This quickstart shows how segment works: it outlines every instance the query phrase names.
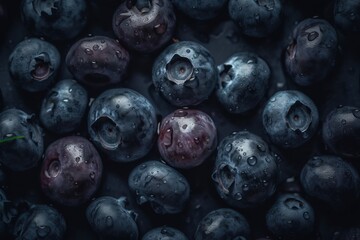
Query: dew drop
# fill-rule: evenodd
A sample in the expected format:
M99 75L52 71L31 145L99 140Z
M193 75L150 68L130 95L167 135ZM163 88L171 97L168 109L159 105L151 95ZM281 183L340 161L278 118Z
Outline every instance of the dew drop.
M304 212L303 216L305 220L309 220L310 218L310 216L308 212Z
M248 164L251 166L252 166L256 165L257 161L257 158L254 156L250 157L247 159Z
M232 149L232 144L230 143L226 145L225 150L225 151L230 152Z

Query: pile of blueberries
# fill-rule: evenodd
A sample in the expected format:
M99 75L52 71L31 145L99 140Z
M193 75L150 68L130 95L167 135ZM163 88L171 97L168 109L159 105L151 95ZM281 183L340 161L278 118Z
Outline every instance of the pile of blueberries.
M0 2L1 42L1 53L0 136L0 239L34 240L39 239L56 239L203 240L297 239L332 240L360 239L360 180L358 160L360 156L360 98L353 94L359 94L360 34L360 0L292 0L15 0Z

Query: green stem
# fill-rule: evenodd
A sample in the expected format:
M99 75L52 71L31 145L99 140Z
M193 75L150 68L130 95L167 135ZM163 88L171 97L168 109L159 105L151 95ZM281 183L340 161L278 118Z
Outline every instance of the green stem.
M20 139L26 138L23 136L12 136L14 137L3 138L5 139L0 139L0 143L4 143L15 140Z

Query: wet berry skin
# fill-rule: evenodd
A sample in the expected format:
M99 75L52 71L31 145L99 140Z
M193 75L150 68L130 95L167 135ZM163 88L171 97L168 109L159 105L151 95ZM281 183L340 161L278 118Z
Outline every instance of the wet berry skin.
M135 221L137 216L137 214L132 211L125 208L126 204L126 197L121 197L118 199L109 196L105 196L97 199L92 202L88 207L86 211L86 216L89 223L92 228L98 235L102 239L110 239L138 240L138 228Z
M231 206L237 208L249 208L257 206L265 202L268 198L272 196L276 189L278 180L278 168L274 156L270 151L267 143L258 136L247 131L242 131L231 134L223 139L218 146L218 151L216 159L215 166L212 176L217 192L224 201Z
M49 0L45 1L31 0L22 0L22 4L21 8L22 12L23 20L29 31L37 36L45 37L46 38L57 41L62 41L71 39L80 34L87 22L87 4L85 0Z
M165 49L156 59L153 65L152 74L152 79L156 89L168 102L175 106L182 107L192 105L196 105L207 99L214 89L217 81L218 75L217 69L215 65L214 60L209 51L204 47L198 43L187 41L175 43Z
M319 122L319 116L317 108L311 99L301 92L294 90L284 90L276 93L269 99L262 113L262 123L268 135L273 143L284 148L296 148L301 146L311 139L312 136L316 133Z
M301 172L300 179L302 185L307 195L326 203L334 209L334 210L339 211L345 210L350 207L358 201L359 193L359 175L356 169L350 164L339 157L328 155L324 155L322 156L316 156L311 158L303 168Z
M268 229L275 235L280 238L285 239L311 239L311 235L312 235L315 228L315 215L314 211L312 207L305 199L300 196L296 194L283 194L278 197L275 202L268 211L266 215L266 224Z
M219 101L228 112L240 114L255 108L265 95L268 87L271 74L268 64L261 58L255 54L247 52L240 52L233 55L222 64L218 66L219 78L216 93Z
M141 94L133 90L125 88L120 88L116 89L111 89L104 92L95 99L90 108L88 116L88 131L92 140L98 148L106 154L110 160L117 162L130 162L144 157L151 149L156 139L157 122L155 110L152 104Z
M20 215L15 224L13 232L16 240L25 239L33 239L56 240L60 240L64 239L66 230L66 223L64 217L55 209L49 206L45 205L32 205L29 210Z
M66 64L68 69L77 80L86 85L94 87L104 86L118 83L122 81L127 70L129 62L129 52L115 40L104 36L94 36L81 39L73 44L66 56Z
M30 38L17 44L15 48L9 56L9 72L14 82L21 88L30 92L36 92L45 90L54 83L61 64L60 54L55 46L43 40L36 38Z
M209 213L200 221L194 236L194 240L207 240L220 239L224 240L241 239L250 239L250 227L247 221L244 216L230 208L221 208L213 211Z
M143 53L150 53L161 48L170 41L175 30L176 17L170 0L141 0L133 1L127 0L120 4L113 16L113 30L118 39L127 47Z
M41 128L35 120L34 115L29 115L21 110L17 109L9 109L0 113L0 134L1 138L0 149L0 162L13 171L23 171L28 170L36 166L41 158L44 150L43 133Z
M142 240L188 240L188 238L180 231L174 228L166 226L161 227L155 228L149 231L143 236Z
M87 91L79 84L74 80L69 79L60 81L51 89L43 100L40 112L40 119L45 128L55 133L60 134L68 133L73 131L79 128L81 124L87 108L88 104L88 98Z
M130 189L136 196L138 204L141 205L148 202L155 213L160 214L173 214L180 213L185 208L190 196L190 187L188 182L184 176L173 168L158 161L147 161L134 168L131 172L128 179L128 184Z
M324 80L329 74L335 65L338 45L337 34L335 30L326 20L314 18L310 18L302 21L295 27L290 37L291 40L286 49L285 54L285 69L296 84L303 86L309 86Z
M49 145L45 152L40 175L41 187L44 193L53 201L66 206L78 206L88 201L98 188L101 180L102 172L102 161L95 147L85 138L77 136L67 136L59 139Z
M234 22L238 24L242 33L248 36L260 38L268 36L272 33L280 26L281 22L281 18L282 4L280 0L268 0L264 1L244 0L230 0L228 5L228 9L230 17Z
M204 1L182 0L171 0L175 7L185 14L191 18L199 20L207 20L211 19L215 17L219 14L226 4L228 0L210 0Z
M335 25L339 28L346 33L359 33L360 31L360 1L356 0L337 0L334 4L334 17Z
M217 135L215 123L213 121L207 114L199 110L183 109L178 109L164 118L161 123L159 129L159 135L157 145L162 159L171 166L177 168L191 168L202 164L211 154L215 149L217 145Z
M360 109L356 107L348 106L343 106L335 109L330 112L327 116L323 124L322 130L322 134L323 140L326 146L334 153L343 157L352 158L356 158L360 157Z

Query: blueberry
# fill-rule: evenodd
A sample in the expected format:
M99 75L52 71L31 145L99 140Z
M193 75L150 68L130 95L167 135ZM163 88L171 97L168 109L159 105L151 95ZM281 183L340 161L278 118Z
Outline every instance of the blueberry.
M326 203L334 209L337 210L343 210L350 207L358 201L359 193L359 175L356 169L351 165L339 157L327 155L319 156L312 157L302 169L300 177L301 183L306 193L314 198Z
M213 18L217 16L221 11L226 4L228 0L208 0L204 1L182 0L171 0L175 7L188 16L188 17L199 20L208 20Z
M134 212L125 208L126 202L126 198L121 196L118 200L112 197L106 196L105 197L101 197L93 201L88 207L86 211L86 216L89 223L94 231L98 234L101 239L105 239L110 240L110 239L137 240L138 238L138 229L135 221L137 216Z
M310 18L302 21L295 27L290 37L291 40L286 49L285 56L285 66L286 70L292 79L298 84L302 86L309 86L324 80L329 74L335 65L338 45L337 34L335 30L326 20L315 18Z
M215 123L213 121L206 113L198 110L182 109L178 109L164 118L159 127L158 149L162 158L171 166L177 168L191 168L202 164L211 154L215 149L217 145L217 135Z
M22 0L22 12L23 20L28 29L34 34L38 36L42 36L52 40L61 41L75 38L84 28L87 22L87 5L85 0Z
M12 78L17 85L23 89L30 92L35 92L44 90L54 83L55 80L60 67L60 54L55 46L43 40L36 38L30 38L19 43L12 52L9 58L9 71Z
M355 158L360 157L360 116L360 108L349 106L343 106L335 109L330 112L327 116L324 122L322 130L322 134L323 140L325 144L330 150L336 154L344 157Z
M281 18L282 4L280 0L230 0L228 5L228 9L230 17L234 22L238 24L243 34L247 35L247 36L260 38L265 37L269 35L273 32L279 27L281 22Z
M236 239L243 240L250 239L250 227L247 221L244 216L237 212L231 209L227 208L221 208L213 211L207 214L200 222L195 233L194 239L197 240L215 240L213 239L230 240Z
M69 70L75 78L84 84L95 87L104 86L118 83L122 81L127 70L129 62L129 52L124 48L116 40L103 36L94 36L81 39L72 45L66 56L66 64Z
M53 132L60 134L68 133L73 131L77 129L80 125L84 116L88 103L88 96L86 90L74 80L67 79L69 80L63 80L59 82L49 91L47 95L43 100L40 112L40 119L45 128Z
M130 89L123 88L108 90L99 95L94 101L91 106L88 117L88 131L94 143L108 156L110 160L117 162L128 162L136 160L145 156L151 149L155 141L157 125L155 110L151 103L143 96L139 93Z
M49 206L45 205L33 205L30 209L21 215L17 220L14 229L13 233L16 240L24 240L22 239L33 240L41 239L48 240L59 240L64 239L65 234L66 230L66 223L62 215L55 209Z
M188 240L188 238L180 231L176 229L171 227L163 226L164 227L159 227L151 230L146 233L143 237L142 240Z
M264 127L272 142L284 148L296 148L301 146L305 143L310 140L317 130L319 122L319 116L317 108L311 99L301 92L294 90L283 90L285 91L280 91L274 94L267 103L262 114L262 122Z
M276 189L278 178L278 169L277 164L273 155L270 151L267 143L258 136L247 131L242 131L231 134L223 139L218 146L218 152L212 177L215 183L217 191L222 199L223 199L231 206L238 208L248 208L257 206L265 201L272 196Z
M114 13L112 26L115 34L123 44L130 48L140 52L147 53L152 52L161 48L171 40L175 29L176 17L170 0L139 0L133 1L123 1Z
M311 205L303 198L296 194L285 194L280 196L279 196L275 202L269 210L266 215L266 224L268 229L275 235L284 239L308 239L313 233L315 226L315 216L314 211Z
M158 56L153 65L152 75L152 79L156 88L162 95L165 99L175 106L181 106L196 105L207 99L215 87L218 73L213 58L207 49L198 43L187 41L175 43L167 48Z
M338 27L345 32L350 33L359 33L360 31L359 24L360 26L360 1L358 0L338 0L334 2L334 20L337 27Z
M233 55L222 64L218 66L219 76L218 84L216 93L219 101L229 113L243 113L256 107L263 98L268 88L271 72L267 63L261 58L255 54L246 52L240 52Z
M9 109L0 113L0 160L2 164L14 171L24 171L34 167L37 165L44 151L43 134L42 130L36 122L33 115L29 115L21 110L15 109Z
M60 204L68 206L77 206L89 200L98 188L101 180L102 172L102 161L95 147L85 138L77 136L67 136L59 139L49 145L45 152L40 175L41 187L44 193L52 200Z
M129 175L128 182L130 190L136 194L138 204L143 204L149 202L155 213L160 214L173 214L181 212L183 210L189 199L190 193L190 187L188 182L184 176L183 176L177 171L171 167L157 161L147 161L134 168Z

